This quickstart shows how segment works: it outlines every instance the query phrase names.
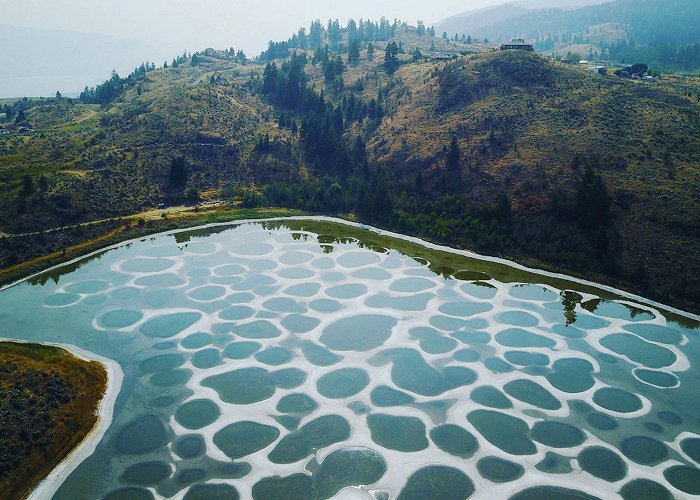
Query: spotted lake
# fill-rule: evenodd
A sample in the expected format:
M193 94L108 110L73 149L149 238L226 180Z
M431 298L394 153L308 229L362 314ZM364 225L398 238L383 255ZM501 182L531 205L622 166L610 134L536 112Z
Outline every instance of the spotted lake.
M125 373L113 420L97 448L61 485L54 498L207 498L305 499L316 498L437 499L446 498L685 498L700 493L700 342L697 318L664 312L591 286L519 270L505 264L461 256L329 221L279 221L243 224L156 236L117 247L36 277L0 292L0 337L72 345L118 362Z

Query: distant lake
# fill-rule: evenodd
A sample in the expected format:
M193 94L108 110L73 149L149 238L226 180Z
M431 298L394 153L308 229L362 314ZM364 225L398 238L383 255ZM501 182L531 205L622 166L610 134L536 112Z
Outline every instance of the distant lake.
M538 275L501 264L440 252L330 222L279 221L241 224L149 237L100 253L0 292L0 337L74 345L118 362L125 373L112 424L96 451L69 476L54 498L248 498L271 499L350 497L384 499L491 498L669 498L700 494L700 392L698 388L700 345L696 321L682 315L666 317L656 309L566 280Z

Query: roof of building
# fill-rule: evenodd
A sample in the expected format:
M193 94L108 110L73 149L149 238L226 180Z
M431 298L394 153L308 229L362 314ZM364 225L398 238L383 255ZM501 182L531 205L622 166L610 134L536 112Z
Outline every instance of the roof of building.
M501 45L501 49L518 48L533 50L533 45L527 42L523 39L514 39L510 41L512 42L508 42Z

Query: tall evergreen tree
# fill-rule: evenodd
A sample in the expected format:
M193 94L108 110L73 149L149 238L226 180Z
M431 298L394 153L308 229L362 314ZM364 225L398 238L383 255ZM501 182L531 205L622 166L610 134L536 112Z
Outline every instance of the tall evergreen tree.
M577 220L582 229L588 231L592 231L598 228L610 226L611 220L611 216L610 211L611 201L604 183L601 176L595 173L591 167L587 166L585 171L577 187L576 198L576 206Z
M384 63L385 70L392 75L398 67L399 63L398 57L399 51L398 45L394 42L392 42L387 45L385 52Z
M414 51L412 53L413 61L415 62L419 61L422 57L422 54L419 48L417 46Z
M359 41L355 39L350 44L348 55L348 61L351 63L355 63L359 62L360 58L360 45Z
M273 62L267 64L263 74L263 81L262 90L265 95L271 95L275 93L277 89L278 73L278 69L276 64Z
M367 46L367 56L368 60L372 61L374 57L374 53L375 51L374 45L370 42Z
M450 145L447 155L446 160L446 166L448 171L452 173L458 172L460 168L461 153L458 140L456 136L453 136Z
M169 184L171 188L183 190L187 183L188 171L187 166L183 157L177 157L172 160L169 175Z
M28 174L24 174L26 175L23 177L22 192L23 197L24 196L28 196L32 194L34 190L34 185L32 177Z
M321 47L323 40L324 29L319 20L315 20L311 25L309 35L309 45L312 50L315 50Z
M358 27L356 22L352 19L350 19L347 24L348 40L351 42L358 39L359 37Z

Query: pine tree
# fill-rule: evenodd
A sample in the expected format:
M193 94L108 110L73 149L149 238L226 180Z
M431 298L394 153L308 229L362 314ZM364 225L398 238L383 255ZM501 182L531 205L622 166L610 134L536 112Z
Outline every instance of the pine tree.
M262 90L263 94L270 96L274 94L277 90L278 74L278 69L276 64L273 62L267 64L263 74L263 81Z
M507 193L503 193L500 199L496 208L496 217L498 221L505 224L509 224L512 220L512 205L509 197Z
M394 42L392 42L387 45L385 52L384 65L386 72L392 74L397 70L399 63L398 57L399 51L398 45Z
M446 167L449 172L458 172L460 168L461 153L458 140L456 136L453 136L451 141L449 150L447 154L446 161Z
M360 45L359 41L355 39L350 44L348 55L348 62L353 63L359 62L360 58Z
M178 189L184 189L187 182L188 172L187 166L183 157L180 157L172 159L169 177L169 184L171 188Z
M23 180L22 195L26 197L27 196L31 195L34 190L34 186L32 177L28 174L25 174Z
M610 226L611 220L611 216L610 209L611 201L604 183L600 175L595 173L591 167L587 166L585 171L577 186L576 199L576 206L577 220L580 226L587 231L592 231L597 228Z
M309 44L311 49L315 50L321 47L323 36L324 29L319 20L315 20L311 25L309 35Z
M419 194L423 194L424 190L424 181L423 176L421 171L419 170L415 178L414 183L414 188L416 193Z

